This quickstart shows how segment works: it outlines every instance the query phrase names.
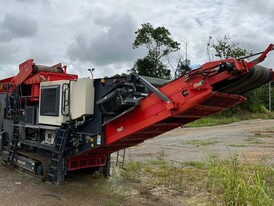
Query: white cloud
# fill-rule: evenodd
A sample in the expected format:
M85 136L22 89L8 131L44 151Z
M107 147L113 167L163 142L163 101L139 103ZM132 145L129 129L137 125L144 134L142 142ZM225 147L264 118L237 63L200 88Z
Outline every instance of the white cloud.
M38 27L36 22L32 19L27 16L15 16L15 14L6 14L4 20L0 25L0 41L2 40L5 41L9 42L10 41L14 38L25 38L34 36L38 31Z
M132 43L134 40L134 33L137 27L135 21L130 15L126 14L121 16L118 14L114 14L110 16L100 19L96 19L95 24L97 25L88 27L83 31L77 35L74 42L69 46L68 51L68 55L71 60L77 60L81 61L92 62L97 65L101 66L116 63L122 63L130 61L133 62L136 57L136 50L132 50Z
M150 0L152 1L141 0L137 1L129 0L92 1L84 0L76 2L72 0L66 0L54 1L13 0L0 2L0 62L1 68L10 68L30 58L34 58L37 63L50 65L60 62L70 65L72 71L84 76L89 67L96 67L95 76L112 75L126 70L132 67L136 59L144 56L144 50L132 50L132 44L135 37L134 32L142 23L149 22L154 26L165 26L171 33L173 38L178 41L182 39L189 41L189 55L191 62L201 64L207 62L206 46L209 36L220 37L227 35L233 40L240 43L240 46L255 52L262 50L273 41L274 25L272 8L274 8L274 1L267 0L262 3L250 0L199 0L193 1L189 0L183 1L178 0L166 1ZM267 66L274 66L274 59L266 62ZM3 77L11 75L4 70L0 72Z

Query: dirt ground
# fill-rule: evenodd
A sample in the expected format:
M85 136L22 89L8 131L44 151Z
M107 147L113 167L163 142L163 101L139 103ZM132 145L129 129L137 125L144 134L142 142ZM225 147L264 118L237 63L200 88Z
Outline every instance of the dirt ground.
M240 161L251 163L256 163L265 158L269 162L274 163L274 120L252 120L242 122L219 126L192 128L179 128L153 139L147 141L135 147L126 150L126 161L146 161L153 160L162 155L167 160L178 162L184 162L197 161L201 162L205 161L206 156L213 154L221 158L226 158L237 153ZM67 183L60 185L51 185L33 178L25 174L10 169L0 165L0 205L12 205L16 206L35 205L100 205L173 205L173 204L163 199L154 203L153 199L146 199L139 197L137 192L125 202L121 204L122 200L116 195L111 192L109 180L102 177L96 176L89 174L72 174L67 177ZM115 160L115 153L112 158Z

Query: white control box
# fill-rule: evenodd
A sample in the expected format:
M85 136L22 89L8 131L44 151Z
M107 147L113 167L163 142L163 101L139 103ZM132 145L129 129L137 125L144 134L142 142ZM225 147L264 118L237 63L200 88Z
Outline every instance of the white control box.
M94 114L94 97L95 93L94 89L93 80L89 78L80 78L82 79L77 79L77 81L71 81L70 92L70 114L72 119L76 119L81 117L84 116L89 116Z
M80 78L82 79L72 80L73 81L66 80L56 81L42 82L40 86L40 95L39 110L38 121L40 124L55 125L60 125L65 122L71 119L76 119L92 115L94 114L94 98L95 92L94 90L93 79L87 78Z
M62 111L64 100L67 96L66 94L66 97L63 96L65 88L68 88L69 82L68 80L62 80L58 81L55 81L41 82L40 86L40 90L39 107L38 122L41 124L56 125L60 125L65 122L69 120L69 116L63 114L69 112L67 111Z

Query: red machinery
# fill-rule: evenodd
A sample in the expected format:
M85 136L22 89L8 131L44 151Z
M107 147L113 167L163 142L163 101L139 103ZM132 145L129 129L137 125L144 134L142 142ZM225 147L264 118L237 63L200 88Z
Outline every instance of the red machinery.
M272 44L256 59L247 63L242 59L229 59L210 62L160 87L156 88L143 77L136 75L131 75L120 77L101 79L79 78L75 75L66 74L66 68L60 64L49 67L35 65L31 59L19 65L19 72L17 76L5 79L0 81L0 100L1 106L0 121L2 128L0 147L2 151L2 159L9 165L15 165L46 179L51 182L62 182L68 171L86 168L96 169L103 168L104 175L108 175L110 154L121 149L133 146L168 131L203 117L220 112L237 104L245 101L244 93L271 81L273 77L272 70L256 65L264 60L267 54L274 48Z

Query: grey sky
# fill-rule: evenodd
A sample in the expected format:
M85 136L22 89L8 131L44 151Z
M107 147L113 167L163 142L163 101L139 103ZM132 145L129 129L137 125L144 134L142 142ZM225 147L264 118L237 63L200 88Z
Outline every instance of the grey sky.
M131 68L137 58L141 58L146 54L144 49L133 50L132 46L135 36L134 32L144 23L148 22L155 26L165 26L171 33L173 38L179 42L188 41L189 58L193 64L204 64L208 59L206 52L206 44L210 35L216 38L226 35L236 42L239 42L241 47L257 52L262 50L270 43L274 43L274 11L274 1L268 0L263 1L243 0L173 0L169 1L159 0L140 0L136 1L130 0L111 0L107 1L85 0L78 1L68 0L61 0L57 1L49 0L38 1L32 0L11 0L0 2L0 77L4 78L16 74L20 63L30 58L34 58L36 63L49 65L61 62L69 66L69 72L85 76L89 75L87 68L96 67L95 77L108 76L125 71ZM274 54L269 54L270 58L265 62L265 66L274 67Z

